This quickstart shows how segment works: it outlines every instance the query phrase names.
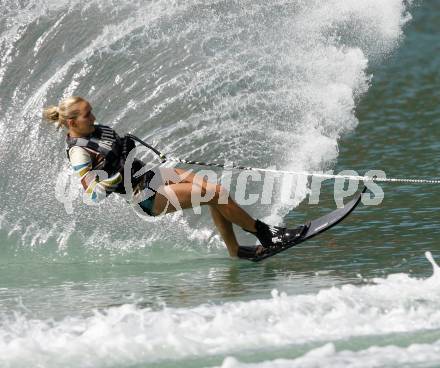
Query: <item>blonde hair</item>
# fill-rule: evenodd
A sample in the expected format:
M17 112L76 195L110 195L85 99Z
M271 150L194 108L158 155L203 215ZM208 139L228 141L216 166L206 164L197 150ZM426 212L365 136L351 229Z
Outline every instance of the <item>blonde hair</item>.
M43 117L44 119L57 125L57 128L63 127L67 127L67 119L76 119L79 115L79 110L75 109L75 105L80 102L86 102L86 100L81 97L77 96L72 96L62 100L58 106L49 106L43 109Z

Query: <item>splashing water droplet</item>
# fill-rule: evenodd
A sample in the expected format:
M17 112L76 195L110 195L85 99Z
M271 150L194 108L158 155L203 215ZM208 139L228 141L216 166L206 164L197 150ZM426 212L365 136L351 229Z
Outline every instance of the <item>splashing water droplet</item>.
M430 251L426 251L425 254L426 257L432 265L433 269L433 275L440 275L440 268L435 261Z

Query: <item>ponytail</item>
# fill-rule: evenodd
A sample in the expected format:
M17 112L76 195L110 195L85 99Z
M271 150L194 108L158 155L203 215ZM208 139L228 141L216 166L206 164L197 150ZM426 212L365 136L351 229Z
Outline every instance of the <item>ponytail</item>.
M43 118L47 121L56 124L57 129L63 126L67 128L67 119L76 119L79 115L79 110L75 109L75 105L79 102L86 101L81 97L77 96L73 96L62 100L59 104L59 106L49 106L43 109Z
M59 108L56 106L50 106L43 109L43 118L47 121L53 123L57 125L57 128L59 128L61 124L59 122Z

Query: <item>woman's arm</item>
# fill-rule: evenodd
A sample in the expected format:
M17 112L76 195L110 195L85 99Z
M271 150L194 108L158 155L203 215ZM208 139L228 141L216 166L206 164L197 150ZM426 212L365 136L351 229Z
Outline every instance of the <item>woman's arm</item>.
M106 179L100 179L97 171L93 170L91 154L85 149L81 147L76 146L69 149L69 156L70 162L74 171L80 178L81 183L85 191L86 197L93 202L99 202L116 189L123 180L122 176L119 172Z

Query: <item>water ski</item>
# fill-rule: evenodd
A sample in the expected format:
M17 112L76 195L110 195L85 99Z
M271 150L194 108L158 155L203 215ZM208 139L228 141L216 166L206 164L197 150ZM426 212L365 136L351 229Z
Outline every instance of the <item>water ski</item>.
M241 246L240 249L244 255L248 252L249 256L245 258L252 261L258 262L290 248L310 239L315 236L329 229L339 223L351 213L357 206L360 202L363 194L367 189L365 186L362 191L358 194L342 208L339 208L319 218L313 220L295 229L289 230L298 234L297 238L292 242L285 246L272 249L265 250L259 255L255 255L256 246Z

